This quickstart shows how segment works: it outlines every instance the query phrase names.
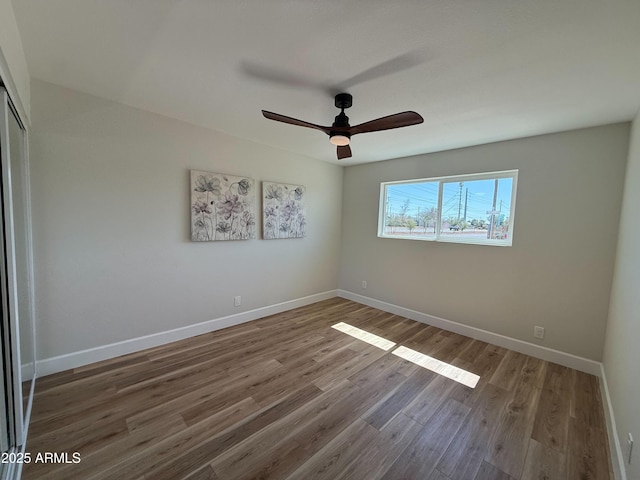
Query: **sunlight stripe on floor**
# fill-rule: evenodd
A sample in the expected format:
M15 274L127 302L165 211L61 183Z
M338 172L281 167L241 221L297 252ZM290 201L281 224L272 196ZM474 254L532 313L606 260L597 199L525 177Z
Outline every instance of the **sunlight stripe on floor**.
M480 377L477 375L434 358L411 349L404 346L401 346L390 353L436 373L450 379L469 387L474 388L477 384Z
M394 347L395 343L376 335L343 322L331 326L335 329L365 342L387 351Z

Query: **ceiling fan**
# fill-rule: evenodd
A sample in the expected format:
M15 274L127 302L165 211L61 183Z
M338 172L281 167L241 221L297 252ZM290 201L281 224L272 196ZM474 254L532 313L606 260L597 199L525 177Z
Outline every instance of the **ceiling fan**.
M323 126L300 120L268 111L262 110L264 117L268 119L285 123L319 130L330 136L331 143L337 146L337 159L351 158L350 138L356 134L387 130L419 124L424 121L421 115L412 111L403 112L383 117L354 126L349 126L349 119L343 111L352 106L352 95L345 93L340 93L335 96L335 106L342 111L335 119L331 126Z

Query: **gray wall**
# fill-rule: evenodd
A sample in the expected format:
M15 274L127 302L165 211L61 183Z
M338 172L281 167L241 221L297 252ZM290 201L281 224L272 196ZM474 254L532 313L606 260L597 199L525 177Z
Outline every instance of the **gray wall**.
M432 315L595 360L601 360L615 254L622 189L628 148L629 123L541 136L351 167L345 169L340 288ZM502 170L519 169L513 247L485 246L376 238L380 182L386 181ZM534 324L546 327L546 338L540 342L532 337ZM369 282L366 291L361 288L362 280Z
M620 442L624 456L627 452L627 435L630 431L635 438L634 457L632 465L626 464L628 479L640 479L640 451L638 447L640 440L640 349L638 345L640 334L640 224L638 218L638 209L640 205L640 114L633 123L632 134L621 215L618 247L604 351L603 361Z
M0 54L6 63L5 66L0 60L0 77L4 76L3 80L8 84L8 91L13 96L13 100L17 107L21 110L20 113L28 120L30 112L30 78L21 40L18 29L11 0L0 0Z
M36 306L39 358L46 358L164 331L337 288L343 172L340 167L237 139L223 134L38 81L32 81L31 175L36 287ZM307 188L308 235L305 239L232 241L194 244L189 239L189 169L249 176L255 179L304 184ZM233 307L233 295L242 295L242 307Z

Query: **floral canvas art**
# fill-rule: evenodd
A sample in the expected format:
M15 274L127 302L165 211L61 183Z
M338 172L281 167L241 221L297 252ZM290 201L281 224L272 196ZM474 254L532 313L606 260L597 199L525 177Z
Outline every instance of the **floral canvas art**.
M256 237L255 200L255 183L253 179L207 172L191 170L190 182L191 194L191 235L192 241L210 241L251 239Z
M306 192L305 186L270 182L262 182L263 208L263 239L298 238L305 236L306 226L305 196Z

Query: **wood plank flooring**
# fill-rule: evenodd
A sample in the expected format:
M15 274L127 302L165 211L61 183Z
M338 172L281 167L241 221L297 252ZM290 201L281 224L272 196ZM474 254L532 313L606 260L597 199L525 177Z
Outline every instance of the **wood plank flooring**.
M24 466L23 479L214 480L283 479L371 480L426 479L446 480L613 479L598 380L593 376L342 299L335 298L230 328L38 379L27 448L33 459L38 452L81 453L81 463L31 463ZM477 387L470 388L392 354L401 345L480 376ZM340 321L396 343L388 352L330 327Z

